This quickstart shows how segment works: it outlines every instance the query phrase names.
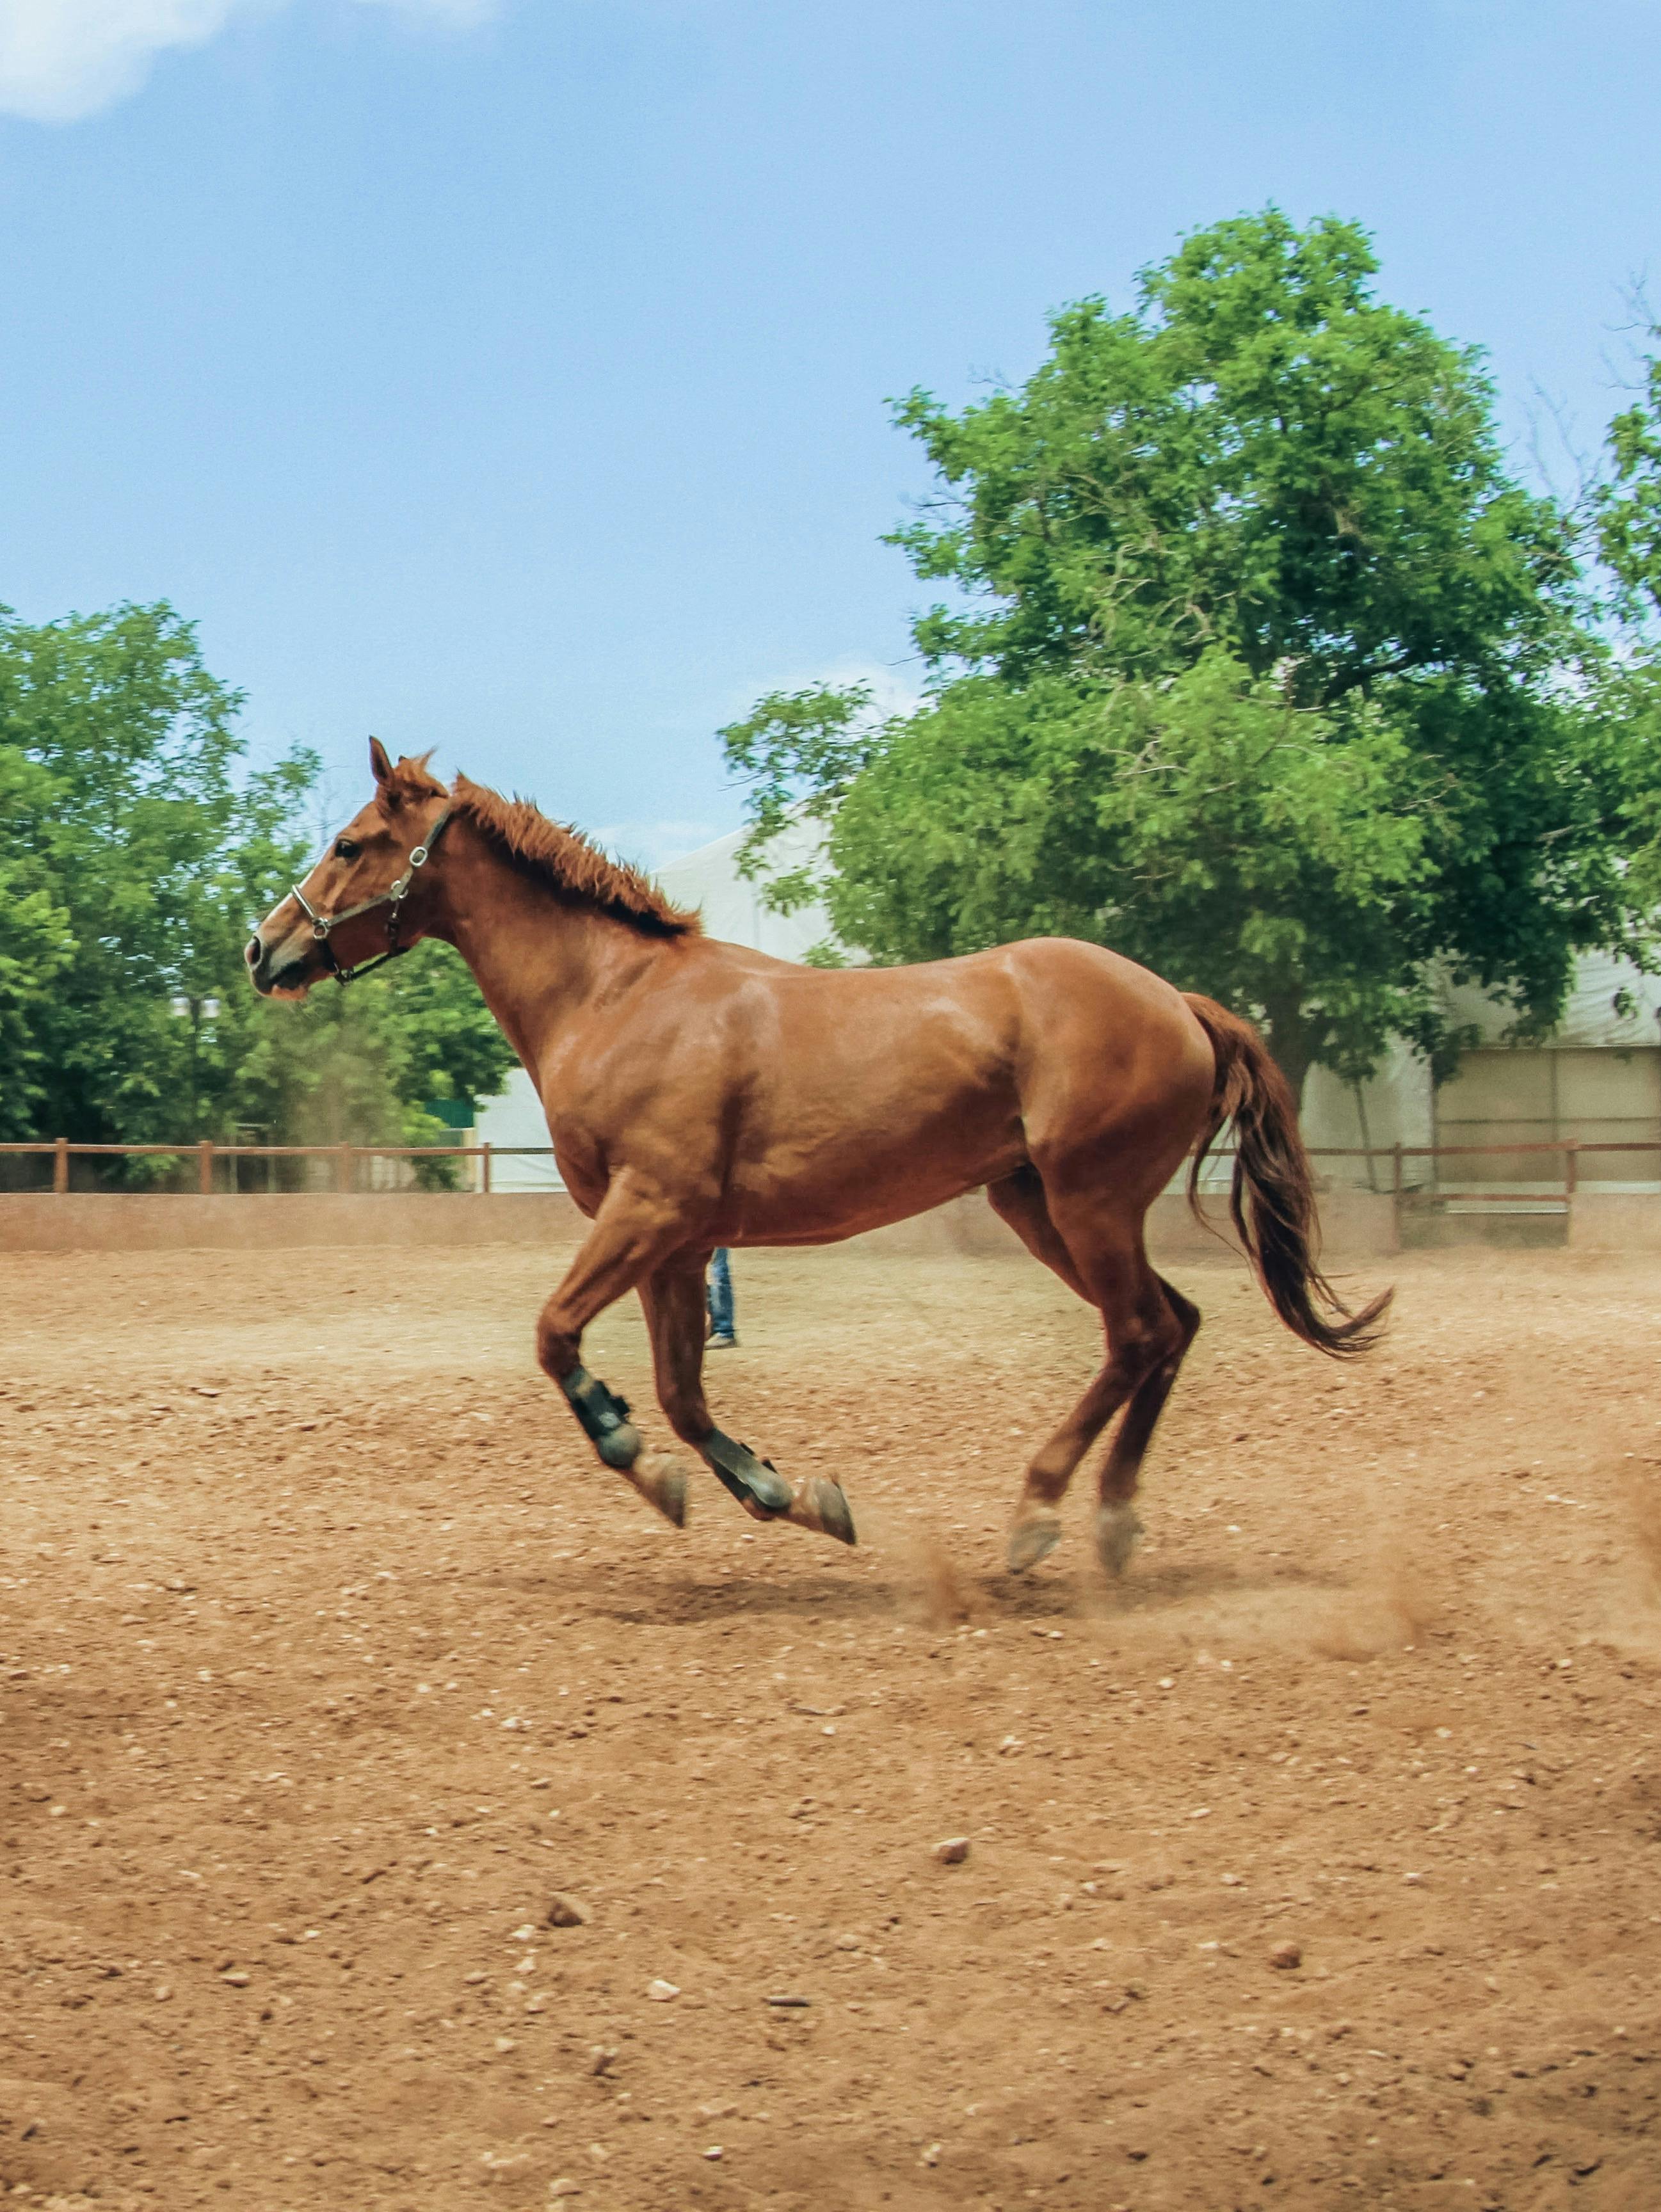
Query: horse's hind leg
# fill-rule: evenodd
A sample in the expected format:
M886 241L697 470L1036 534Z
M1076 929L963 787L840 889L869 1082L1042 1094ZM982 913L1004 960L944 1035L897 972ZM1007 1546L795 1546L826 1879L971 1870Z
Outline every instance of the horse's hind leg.
M1057 1507L1074 1472L1102 1425L1096 1423L1075 1446L1073 1431L1086 1411L1083 1401L1031 1464L1009 1539L1007 1561L1011 1572L1025 1572L1047 1555L1060 1540L1061 1525ZM988 1188L988 1200L1031 1252L1088 1303L1095 1303L1050 1214L1043 1184L1037 1171L1029 1165Z
M1187 1340L1177 1310L1146 1260L1140 1218L1129 1218L1111 1201L1089 1197L1058 1200L1046 1194L1042 1225L1029 1199L1025 1223L1015 1223L1028 1243L1101 1311L1106 1339L1106 1360L1082 1397L1030 1462L1009 1544L1011 1571L1022 1571L1046 1554L1059 1537L1057 1507L1080 1462L1116 1414L1170 1361L1172 1377ZM1064 1249L1069 1266L1062 1267L1046 1249L1045 1227ZM1150 1432L1165 1394L1161 1392L1147 1422ZM1126 1553L1135 1532L1133 1514L1125 1544Z
M1154 1430L1180 1368L1201 1324L1200 1310L1164 1278L1155 1278L1181 1333L1171 1348L1136 1388L1101 1470L1096 1535L1098 1552L1105 1570L1116 1577L1123 1572L1142 1528L1132 1504L1138 1488L1141 1468Z
M793 1484L744 1444L721 1431L713 1422L703 1387L702 1372L705 1345L704 1271L708 1255L680 1251L659 1265L638 1286L651 1337L658 1398L676 1434L698 1452L725 1486L756 1519L782 1519L853 1544L855 1539L851 1513L840 1486L824 1478L809 1477Z

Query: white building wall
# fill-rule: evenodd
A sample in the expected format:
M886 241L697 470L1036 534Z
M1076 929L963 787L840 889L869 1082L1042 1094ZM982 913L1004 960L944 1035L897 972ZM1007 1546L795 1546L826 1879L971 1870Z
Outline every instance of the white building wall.
M493 1146L550 1146L550 1136L540 1099L528 1074L522 1067L515 1067L502 1094L478 1103L474 1141ZM492 1193L563 1188L552 1153L544 1158L494 1158L491 1164Z

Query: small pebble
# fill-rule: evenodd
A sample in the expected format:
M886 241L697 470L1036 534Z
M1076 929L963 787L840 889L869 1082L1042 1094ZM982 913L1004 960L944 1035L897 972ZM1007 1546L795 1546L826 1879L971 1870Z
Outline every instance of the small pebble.
M1302 1962L1302 1953L1299 1944L1287 1940L1275 1947L1270 1954L1270 1964L1277 1969L1292 1970L1299 1967Z
M569 2177L555 2178L549 2185L548 2195L552 2199L572 2197L581 2193L581 2185Z
M557 1928L569 1928L587 1924L590 1917L587 1909L572 1898L563 1894L555 1896L551 1901L546 1917L547 1925Z
M655 2002L668 2002L678 1996L680 1991L678 1986L661 1978L654 1978L648 1986L647 1993L649 1999Z
M964 1863L970 1855L970 1839L964 1835L944 1839L934 1846L933 1855L936 1862L943 1865L955 1865Z

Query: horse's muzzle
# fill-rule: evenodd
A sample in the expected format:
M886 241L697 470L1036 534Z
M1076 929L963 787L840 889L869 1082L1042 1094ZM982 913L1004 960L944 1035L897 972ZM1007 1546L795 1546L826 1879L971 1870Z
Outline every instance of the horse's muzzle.
M274 965L269 948L259 934L253 935L245 947L245 957L252 986L261 997L303 998L312 979L305 975L307 961L289 958Z

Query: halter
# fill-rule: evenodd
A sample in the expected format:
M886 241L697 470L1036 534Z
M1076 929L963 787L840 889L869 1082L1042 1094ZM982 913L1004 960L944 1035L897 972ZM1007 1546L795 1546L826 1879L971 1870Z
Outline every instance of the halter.
M311 905L299 884L292 885L292 895L312 924L313 938L320 943L328 969L341 987L413 948L399 943L399 933L402 905L411 887L416 873L429 860L454 809L447 805L439 813L422 842L411 852L405 869L386 891L342 912L328 915L319 915ZM390 908L386 925L387 950L347 969L341 966L329 941L331 932L338 926L384 906Z

